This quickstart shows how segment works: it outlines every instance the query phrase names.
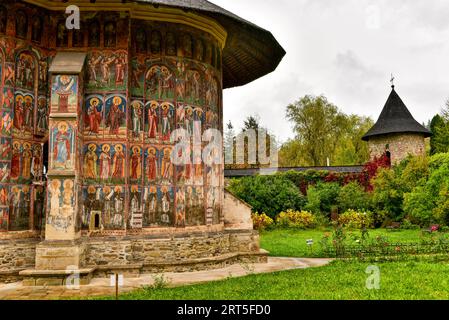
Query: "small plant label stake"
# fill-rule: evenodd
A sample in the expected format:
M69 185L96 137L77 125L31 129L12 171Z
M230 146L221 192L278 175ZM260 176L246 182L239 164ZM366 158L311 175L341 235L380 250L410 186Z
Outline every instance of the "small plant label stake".
M110 285L111 287L115 287L115 292L116 300L118 300L119 288L120 287L124 285L124 276L116 273L110 276Z
M307 238L306 243L311 253L313 252L313 243L314 245L313 239L308 239Z

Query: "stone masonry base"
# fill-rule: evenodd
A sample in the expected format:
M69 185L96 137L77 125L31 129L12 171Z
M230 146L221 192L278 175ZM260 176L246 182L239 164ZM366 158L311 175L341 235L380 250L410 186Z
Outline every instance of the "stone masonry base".
M194 234L179 234L170 237L157 235L113 237L109 238L83 238L80 244L83 248L83 254L80 263L80 284L88 283L92 277L108 277L114 273L122 274L126 277L137 277L141 274L164 272L185 272L220 268L239 263L261 263L266 262L268 253L259 247L259 236L256 231L242 230L227 230L220 232L205 232ZM27 240L8 240L0 243L0 282L13 282L24 280L24 285L63 285L71 272L61 269L51 271L41 270L36 270L35 259L36 248L41 248L42 244L39 239L31 239Z

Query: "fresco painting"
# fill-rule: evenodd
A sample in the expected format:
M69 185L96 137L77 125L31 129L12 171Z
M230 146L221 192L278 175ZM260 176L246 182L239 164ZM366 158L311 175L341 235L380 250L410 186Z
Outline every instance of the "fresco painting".
M9 210L9 208L1 207L0 207L0 232L4 232L8 231Z
M64 121L58 121L51 124L50 151L50 170L75 170L75 162L73 157L75 150L75 131L74 127L70 122Z
M10 166L11 166L9 162L0 162L0 183L9 183L11 179L10 178Z
M144 190L143 206L144 220L144 226L150 227L165 226L174 226L174 191L173 187L169 186L158 186L154 185L154 186L145 187Z
M41 174L42 157L41 146L39 145L33 145L29 142L12 141L12 150L9 151L11 155L11 162L10 179L15 182L20 183L29 183L35 178L39 177ZM4 162L0 162L1 164L7 164Z
M9 192L9 186L0 186L0 231L7 231L8 229L9 205L9 197L10 199Z
M219 221L221 206L219 191L221 170L198 163L175 166L171 158L174 142L170 141L171 133L178 128L185 128L190 135L201 134L208 128L219 128L221 107L221 75L214 58L216 44L209 40L186 32L180 36L169 30L162 32L154 28L135 33L135 44L130 51L120 49L119 44L124 43L117 32L118 23L106 20L102 26L96 19L89 20L89 33L69 35L66 31L55 33L54 44L82 48L88 45L84 80L72 75L49 75L48 71L53 53L44 52L35 45L43 40L47 22L40 19L31 20L26 16L18 14L14 31L22 40L18 41L1 36L6 30L6 22L0 5L0 42L3 50L0 55L0 132L0 230L26 230L33 227L39 231L45 223L60 232L66 232L76 225L85 230L92 227L92 212L101 212L99 230L122 230L127 226L134 229L142 218L142 228L199 226L207 224L205 208L213 210L214 223ZM80 172L81 184L79 191L72 179L51 179L46 187L32 187L33 181L41 181L44 171L44 143L48 140L49 170L57 173ZM50 113L63 115L76 114L81 107L79 125L71 120L50 120ZM73 211L78 196L81 214L77 217ZM83 95L82 107L79 104L79 95ZM80 161L75 161L77 152L81 155ZM5 196L10 200L5 204L2 200ZM192 159L192 149L186 151ZM64 25L56 20L55 25ZM34 213L31 220L31 206ZM101 46L109 48L102 51Z
M126 106L127 100L125 96L121 95L113 95L106 98L105 105L105 131L104 133L105 137L118 138L123 138L127 136L126 127Z
M203 187L186 186L186 226L196 226L205 224L204 203L204 196Z
M48 201L47 227L51 227L60 232L68 232L70 228L73 228L75 221L75 214L74 208L75 202L74 185L74 181L70 179L63 180L55 179L48 182L49 193Z
M129 210L128 227L131 229L139 229L143 227L143 207L142 198L143 196L142 187L135 185L130 186L129 206Z
M0 138L0 161L6 161L11 160L12 152L12 140L9 138L4 137Z
M174 99L175 93L175 78L173 73L167 66L161 65L154 65L148 69L145 75L145 96L147 100L170 100Z
M170 137L175 128L175 114L176 116L175 108L173 104L168 102L159 103L154 100L146 104L145 120L146 126L145 130L146 132L147 142L155 142L170 143Z
M145 166L144 170L145 174L145 180L149 185L149 183L154 184L157 182L160 177L160 167L158 159L159 159L160 152L156 147L150 146L152 147L148 147L145 153Z
M5 7L4 6L0 6L0 34L4 34L6 33L7 21L7 11Z
M131 183L137 183L141 182L143 170L142 171L143 165L143 161L142 150L140 146L133 146L130 148L129 167L129 178Z
M185 188L183 187L177 187L176 190L176 207L175 226L178 227L184 227L186 224L186 195Z
M52 77L51 98L51 113L76 113L78 106L78 77L70 75L58 75Z
M16 60L16 69L15 86L23 89L33 91L35 87L35 78L37 74L37 62L35 58L30 52L24 52L19 54Z
M13 124L13 115L12 111L8 111L4 110L1 114L0 124L1 126L1 134L4 136L11 136Z
M9 87L4 87L3 89L3 93L1 99L1 105L3 109L7 109L9 110L13 109L14 105L14 96L13 89Z
M221 216L222 208L221 210L222 196L222 190L218 187L206 187L206 224L219 224L221 221Z
M125 182L125 169L127 156L126 155L126 146L123 144L108 144L98 145L94 143L90 143L84 146L83 175L85 182L103 182L120 184Z
M144 103L140 100L135 100L131 102L130 107L130 117L129 128L132 133L131 135L131 139L135 141L142 140L143 136L144 128L144 109L145 111Z
M90 138L94 137L98 138L102 137L103 133L102 123L103 121L103 105L104 105L102 96L96 95L86 96L85 102L84 117L84 125L85 123L84 131L84 135Z
M34 190L34 198L33 207L34 229L37 230L42 230L45 226L46 206L45 202L46 196L46 188L43 186L37 186Z
M13 118L13 133L18 136L24 137L27 136L31 136L34 131L34 96L30 94L25 93L21 91L15 91L15 100Z
M39 96L38 99L36 115L35 133L40 135L44 135L48 134L49 122L49 112L48 107L47 100L45 96Z
M128 55L127 51L120 51L93 51L88 55L87 59L88 73L87 90L107 90L111 89L118 90L125 90L127 86L127 69Z
M30 216L31 194L31 190L30 186L26 185L15 185L11 187L9 205L9 220L8 231L19 231L28 230L30 226Z
M116 230L124 228L125 216L125 190L123 186L102 186L90 185L83 188L83 195L84 203L81 220L83 229L89 229L93 212L101 212L100 229L107 230Z

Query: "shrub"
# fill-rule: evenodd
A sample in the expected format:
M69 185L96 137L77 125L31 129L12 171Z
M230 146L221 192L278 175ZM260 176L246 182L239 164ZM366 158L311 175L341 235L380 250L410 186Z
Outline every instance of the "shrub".
M294 184L288 179L282 176L276 175L270 176L261 176L247 177L231 180L229 187L228 186L229 191L253 207L253 212L263 212L274 219L277 213L290 209L301 210L305 203L305 198Z
M385 219L389 219L397 221L403 218L404 213L402 205L404 197L404 191L402 182L401 184L400 174L394 170L388 169L381 169L373 181L372 204L373 211L378 212L382 212ZM383 221L375 221L380 223Z
M434 201L433 196L429 193L427 191L425 187L420 186L415 188L413 192L405 194L404 199L404 209L407 215L407 217L412 223L424 226L428 225L434 221L433 215Z
M407 215L409 210L404 210L404 203L408 193L419 186L424 184L428 178L429 174L429 164L427 158L422 156L412 157L410 156L391 169L383 169L379 171L373 182L374 189L372 195L372 209L376 213L375 220L376 226L384 224L385 220L400 221ZM412 201L410 197L409 201L415 204L418 199Z
M406 230L417 230L421 228L418 225L414 224L408 219L404 219L400 227L401 229Z
M368 210L370 205L369 200L369 195L364 189L361 185L356 182L352 182L344 186L343 186L339 192L337 199L338 207L342 213L350 209L363 210Z
M373 223L372 214L369 212L358 212L354 210L350 209L341 215L340 215L338 220L339 224L345 227L355 229L359 229L368 228L372 227Z
M338 183L327 183L319 182L317 185L309 188L307 194L307 204L304 209L310 211L316 214L322 213L327 216L330 216L331 208L337 204L337 198L341 188Z
M276 223L281 227L297 228L302 229L309 228L314 226L315 218L311 212L305 211L300 211L289 210L282 212L278 215L276 219Z
M410 221L421 226L427 226L434 223L443 224L449 224L449 153L433 155L429 161L429 174L420 179L418 184L409 192L404 197L404 209Z
M273 226L274 220L269 217L264 213L261 214L255 213L252 214L252 219L255 231L256 230L263 230L271 228Z

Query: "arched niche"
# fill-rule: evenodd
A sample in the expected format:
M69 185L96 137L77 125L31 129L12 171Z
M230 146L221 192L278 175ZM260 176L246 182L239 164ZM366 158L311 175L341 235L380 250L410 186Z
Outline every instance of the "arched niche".
M7 10L5 6L0 5L0 34L4 34L6 33L7 25Z
M25 12L21 10L18 10L15 14L15 31L16 37L20 38L25 39L27 38L28 30L28 18Z

